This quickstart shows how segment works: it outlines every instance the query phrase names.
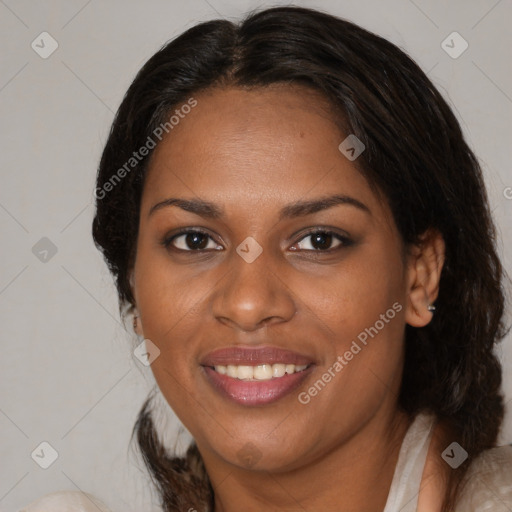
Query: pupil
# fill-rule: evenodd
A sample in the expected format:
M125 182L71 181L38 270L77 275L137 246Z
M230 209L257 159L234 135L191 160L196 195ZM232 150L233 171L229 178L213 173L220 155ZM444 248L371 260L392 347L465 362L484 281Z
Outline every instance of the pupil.
M321 249L329 249L330 246L332 241L332 235L327 233L317 233L313 235L313 241L312 245L316 248Z
M200 233L189 233L186 237L186 242L189 247L193 249L202 249L206 247L207 243L207 237ZM202 244L201 242L202 239Z

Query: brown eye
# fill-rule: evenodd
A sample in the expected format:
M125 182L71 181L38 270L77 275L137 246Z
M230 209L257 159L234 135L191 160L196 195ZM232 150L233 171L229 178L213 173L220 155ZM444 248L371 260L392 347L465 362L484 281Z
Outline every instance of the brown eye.
M323 231L319 230L308 234L293 246L300 250L324 252L335 250L343 246L347 246L351 245L352 241L346 237L342 236L331 231ZM305 242L303 241L309 239L309 241Z
M223 248L216 244L214 240L208 234L201 231L193 230L189 230L177 234L165 240L164 245L167 247L171 246L176 249L184 251L191 251L210 250L212 249L219 250Z

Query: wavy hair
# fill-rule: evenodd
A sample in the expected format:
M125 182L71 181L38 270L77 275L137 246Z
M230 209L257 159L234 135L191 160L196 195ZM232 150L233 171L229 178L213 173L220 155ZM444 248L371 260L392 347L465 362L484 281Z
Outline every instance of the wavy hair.
M330 102L342 132L355 134L367 147L356 163L371 187L386 198L404 244L416 244L429 227L440 231L446 244L445 264L442 270L436 315L426 328L405 327L405 361L399 406L413 417L420 411L432 412L456 432L458 441L471 457L451 475L443 510L448 510L454 504L469 464L484 450L495 445L504 411L501 393L501 368L493 350L507 332L503 317L505 303L504 274L496 249L496 236L479 163L465 141L460 126L449 106L417 64L396 46L354 24L319 11L296 7L278 7L252 13L238 24L223 19L198 24L161 48L139 71L119 107L100 161L97 177L96 211L93 223L93 237L114 276L121 306L135 305L128 277L134 261L140 204L148 158L142 159L114 186L106 186L160 124L166 121L170 112L199 91L215 87L259 88L278 83L299 83L318 91ZM148 469L159 492L164 510L170 512L193 506L199 511L213 511L213 491L197 448L193 442L184 458L168 453L159 439L151 415L151 398L147 398L133 430Z

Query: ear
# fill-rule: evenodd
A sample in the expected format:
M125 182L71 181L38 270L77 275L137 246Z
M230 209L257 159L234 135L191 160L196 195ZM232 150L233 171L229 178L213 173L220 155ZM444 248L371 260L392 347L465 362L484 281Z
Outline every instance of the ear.
M141 318L139 313L136 307L134 307L133 310L133 328L135 333L139 336L144 338L143 328Z
M139 311L135 302L130 309L133 319L133 328L135 333L139 336L144 337L142 323ZM129 274L129 281L132 293L135 300L135 279L133 270L131 270Z
M445 259L445 245L443 237L437 230L429 229L422 235L418 244L410 246L407 258L407 304L405 314L405 319L408 324L414 327L422 327L426 325L432 320L433 312L428 310L428 306L434 303L439 293L439 284L442 270Z

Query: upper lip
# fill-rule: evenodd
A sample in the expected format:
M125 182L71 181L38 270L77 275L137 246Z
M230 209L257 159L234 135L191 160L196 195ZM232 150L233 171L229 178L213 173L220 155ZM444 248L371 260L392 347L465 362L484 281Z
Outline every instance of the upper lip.
M202 366L235 365L246 365L250 366L264 364L274 364L279 363L284 364L309 365L314 362L312 358L292 351L270 346L252 347L232 346L210 352L201 362Z

